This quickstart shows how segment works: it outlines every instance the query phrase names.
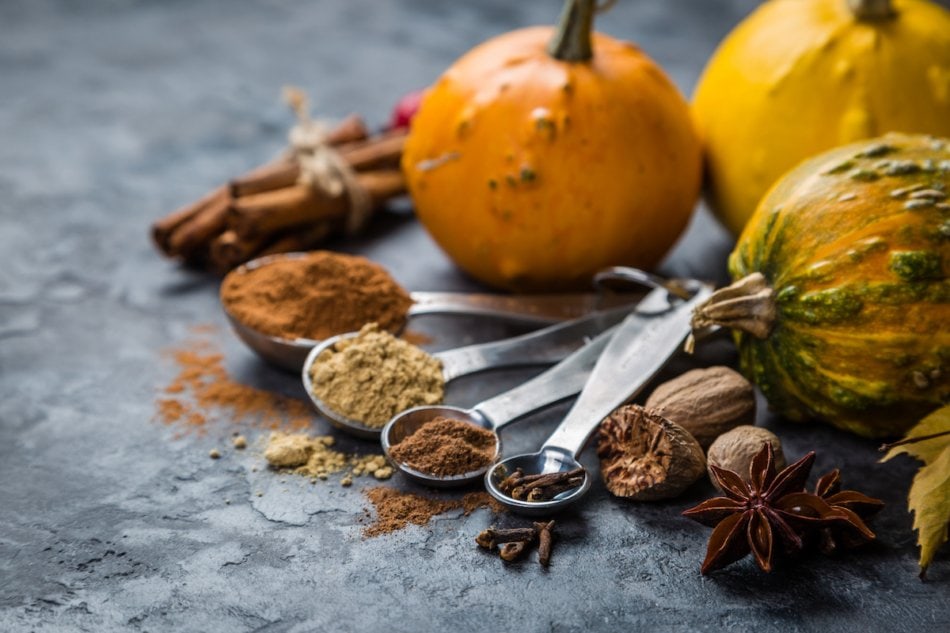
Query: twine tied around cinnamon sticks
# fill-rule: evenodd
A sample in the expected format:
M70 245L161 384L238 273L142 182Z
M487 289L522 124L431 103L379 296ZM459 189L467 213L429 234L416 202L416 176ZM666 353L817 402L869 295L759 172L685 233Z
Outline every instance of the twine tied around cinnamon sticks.
M311 119L303 91L289 89L286 96L297 117L297 123L290 133L289 148L276 159L215 189L197 201L155 222L152 227L153 240L163 254L222 274L242 263L263 255L312 249L336 233L352 235L365 228L375 210L393 198L405 193L405 183L399 165L406 136L405 128L371 134L360 117L352 114L333 126Z
M328 195L334 197L346 195L351 203L345 218L344 230L347 235L353 235L362 230L374 210L372 196L360 182L355 172L336 149L330 144L327 125L310 117L309 100L304 90L293 86L284 87L284 97L299 121L289 132L288 139L293 156L300 168L298 183L321 189Z

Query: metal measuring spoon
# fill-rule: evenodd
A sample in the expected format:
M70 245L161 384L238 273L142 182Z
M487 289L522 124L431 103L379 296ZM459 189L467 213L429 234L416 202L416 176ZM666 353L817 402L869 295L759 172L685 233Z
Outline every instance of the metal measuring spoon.
M386 455L394 465L411 478L423 484L442 487L462 485L479 479L489 467L458 476L442 477L419 471L391 457L390 448L412 434L423 424L441 416L468 422L492 431L496 436L494 460L502 453L498 430L510 423L544 407L573 396L581 390L598 358L617 328L615 327L603 333L590 343L539 376L511 390L468 409L444 406L422 407L415 408L394 417L383 430L381 441ZM644 315L656 314L668 311L670 306L668 293L664 290L653 290L634 309Z
M410 296L414 302L407 312L407 317L440 314L490 317L543 325L577 318L596 311L635 303L642 294L618 293L585 293L538 295L504 295L440 292L411 292ZM305 338L286 338L268 335L243 323L222 304L225 314L239 339L261 358L279 367L298 373L312 348L322 341ZM235 269L230 274L242 274L280 260L304 257L308 253L286 253L257 258Z
M469 484L482 478L489 467L458 475L442 477L417 470L395 459L391 454L391 448L416 431L424 424L440 416L469 423L492 431L495 435L495 451L493 462L500 454L502 446L497 432L505 426L535 411L575 395L581 390L590 372L616 329L612 327L547 371L515 388L478 404L469 409L449 406L429 406L413 408L394 417L382 430L381 443L385 454L391 463L410 478L422 484L437 487L451 487Z
M593 280L596 287L608 287L614 282L632 283L651 288L662 288L668 291L671 295L680 299L687 300L691 298L692 292L688 286L690 280L672 279L667 279L658 275L643 270L625 266L613 266L601 270L596 273Z
M633 307L627 306L589 315L570 321L553 325L537 331L503 340L467 346L437 353L432 355L442 362L442 374L446 383L458 377L496 368L551 364L560 361L577 349L584 346L594 336L623 320ZM329 338L312 348L303 364L302 377L304 386L314 406L336 427L354 435L368 439L379 439L382 428L368 426L337 411L315 394L313 381L310 375L312 367L322 353L344 339L357 337L356 331Z
M692 310L712 293L712 287L696 282L692 298L675 304L664 312L647 315L640 311L632 312L622 324L599 359L575 404L538 452L510 457L493 466L485 475L485 487L493 497L515 511L530 515L546 515L563 508L581 499L591 487L591 474L584 468L584 481L580 486L557 495L554 499L541 501L524 501L513 498L500 489L501 482L518 468L528 475L571 471L583 467L576 459L590 436L604 418L619 406L636 396L680 347L689 333Z

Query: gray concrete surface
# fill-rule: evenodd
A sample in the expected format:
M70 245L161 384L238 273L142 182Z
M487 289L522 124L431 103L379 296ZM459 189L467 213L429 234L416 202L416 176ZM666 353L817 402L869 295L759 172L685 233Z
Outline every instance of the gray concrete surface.
M354 109L379 122L402 92L428 83L459 54L494 33L555 19L559 2L372 0L94 1L25 1L0 3L0 631L585 631L589 630L936 631L950 628L947 551L939 555L927 584L917 581L914 537L904 499L914 468L908 460L881 467L874 444L826 428L793 426L763 415L761 421L780 433L792 458L818 449L818 471L841 465L846 483L887 500L887 508L874 524L881 542L861 553L832 559L816 557L765 577L748 560L705 579L698 572L709 530L679 517L680 512L713 492L707 483L672 502L638 506L614 500L598 487L577 511L563 517L551 568L543 571L533 560L507 567L475 547L471 538L494 519L485 509L465 518L451 512L428 526L370 540L360 538L361 486L316 485L266 472L257 447L212 461L207 450L225 446L234 424L219 419L205 436L184 436L153 421L155 396L175 372L160 351L185 340L194 325L212 323L231 372L247 383L303 397L295 379L260 364L228 332L216 301L216 281L159 259L146 238L149 222L223 179L267 158L281 146L289 117L279 99L280 86L294 82L311 90L322 113L339 116ZM743 0L638 2L624 1L599 21L601 30L639 42L688 93L718 39L757 3ZM409 217L389 217L367 238L337 246L376 258L410 289L473 290ZM720 278L729 238L702 212L663 270ZM500 334L498 326L445 320L427 322L438 347ZM514 384L529 374L511 372L459 384L450 398L464 404ZM506 432L511 451L532 446L556 424L563 406ZM696 362L733 361L727 344L706 350ZM348 449L370 450L371 446L340 438ZM314 431L328 432L325 421L314 419Z

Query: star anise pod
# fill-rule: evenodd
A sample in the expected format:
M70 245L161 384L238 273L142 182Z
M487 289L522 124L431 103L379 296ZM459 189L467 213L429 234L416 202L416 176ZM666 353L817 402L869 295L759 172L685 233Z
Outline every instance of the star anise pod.
M789 553L803 549L803 537L817 532L835 542L859 544L874 539L875 535L862 520L881 509L883 503L855 491L840 491L840 476L837 469L819 479L815 494L804 491L804 485L815 458L814 451L776 474L772 444L767 442L751 462L748 484L735 472L709 465L713 474L726 496L710 499L682 514L714 528L701 571L705 574L739 560L751 552L760 568L767 572L771 571L776 533Z
M813 451L776 474L773 449L770 442L765 442L763 447L751 463L748 483L734 471L710 465L710 470L726 496L710 499L682 514L687 517L714 528L701 569L703 574L722 568L752 553L758 566L764 571L771 572L776 538L790 551L802 550L803 543L799 532L803 519L782 503L789 495L802 492L816 455ZM811 521L812 517L805 517L805 522Z
M823 553L829 554L843 548L852 548L866 543L874 539L875 535L863 521L878 513L885 506L882 501L852 490L841 491L840 472L837 468L818 479L814 494L822 499L839 514L843 514L848 520L838 519L819 529L819 546Z

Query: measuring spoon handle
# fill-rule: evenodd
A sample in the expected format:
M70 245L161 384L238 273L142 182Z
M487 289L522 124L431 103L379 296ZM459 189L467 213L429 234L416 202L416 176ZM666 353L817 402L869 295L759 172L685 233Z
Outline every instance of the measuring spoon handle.
M449 314L493 317L531 323L549 324L577 318L597 311L620 306L633 304L643 296L643 292L617 293L587 293L532 295L500 295L469 293L435 292L411 292L414 303L408 311L409 317L432 314Z
M434 354L442 363L443 376L446 381L465 375L496 368L555 363L561 361L574 351L588 343L592 337L620 322L632 309L631 305L585 316L578 319L556 324L534 332L503 340L463 347Z
M578 399L563 421L554 431L542 449L555 449L576 457L600 422L615 409L637 395L679 348L690 331L690 323L693 309L711 294L710 286L701 285L691 299L674 304L668 311L648 315L636 310L626 318L599 359Z
M583 387L598 358L615 332L616 326L605 331L581 348L550 369L517 387L476 405L473 409L487 419L494 429L497 430L524 416L577 394Z

